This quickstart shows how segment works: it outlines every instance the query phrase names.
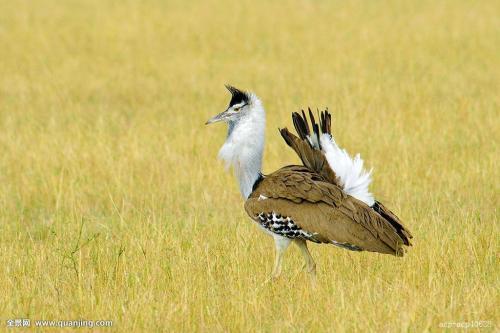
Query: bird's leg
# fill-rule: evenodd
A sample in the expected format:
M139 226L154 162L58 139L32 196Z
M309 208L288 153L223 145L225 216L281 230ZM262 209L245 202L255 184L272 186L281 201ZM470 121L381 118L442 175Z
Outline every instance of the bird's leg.
M305 260L305 267L307 268L307 272L312 275L311 276L314 282L316 278L316 265L308 249L307 244L305 240L295 239L295 243L300 249L303 256Z
M274 279L278 277L281 273L281 269L282 259L285 252L289 245L290 245L291 239L284 237L276 235L277 236L274 236L276 252L275 256L274 269L273 267L272 278Z

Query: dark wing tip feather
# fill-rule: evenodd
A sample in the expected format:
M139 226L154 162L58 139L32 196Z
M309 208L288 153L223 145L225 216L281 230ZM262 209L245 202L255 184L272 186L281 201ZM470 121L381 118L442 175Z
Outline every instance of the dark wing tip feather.
M408 229L404 227L398 217L381 203L376 201L372 208L383 218L392 225L403 242L404 245L408 246L412 245L410 241L413 237Z
M320 123L321 127L321 132L330 134L331 136L332 132L332 117L328 111L328 109L325 109L327 110L321 112L321 119Z
M331 115L328 111L328 109L325 109L327 110L321 112L320 126L321 128L322 133L326 133L331 135Z
M302 140L305 140L307 136L311 136L311 128L312 130L312 134L317 138L319 143L319 138L320 134L325 133L331 134L331 127L332 117L329 111L328 113L328 108L320 112L318 110L318 115L319 123L317 123L311 108L307 108L309 118L303 110L301 110L301 114L297 112L293 112L292 115L293 125L299 136ZM311 127L309 127L309 120L311 123Z
M297 135L291 133L287 128L279 129L281 135L285 141L297 154L301 160L304 166L317 173L329 182L338 186L341 187L337 180L337 177L329 165L323 152L317 148L321 147L313 145L314 140L310 139L317 139L318 145L320 142L320 128L313 117L311 117L314 133L312 137L306 114L302 109L301 113L297 112L292 112L292 119ZM323 115L323 119L322 124L328 124L327 115ZM309 112L312 113L309 108Z
M304 122L307 129L308 136L310 133L310 131L306 115L303 109L300 111L302 112L302 116L303 122Z
M281 135L287 144L292 147L293 146L292 135L287 128L282 128L284 129L279 129Z
M308 109L309 115L313 131L313 132L316 137L317 142L319 146L319 149L321 149L320 136L320 128L318 124L317 124L314 116L313 113L309 107Z
M310 119L312 124L314 125L315 121L315 120L314 116L310 107L308 107L308 111Z
M306 138L310 133L309 127L307 122L307 118L302 118L300 114L296 112L292 112L292 117L295 129L296 129L297 133L302 140L305 140Z
M298 135L302 140L306 140L310 145L310 141L306 138L313 136L318 143L320 149L321 149L320 140L320 136L323 132L331 135L331 115L328 111L328 109L321 111L320 113L318 109L318 117L319 123L317 122L312 110L308 107L307 111L308 115L307 117L305 110L301 110L301 114L297 112L292 112L292 118L294 126ZM308 125L310 120L311 127Z

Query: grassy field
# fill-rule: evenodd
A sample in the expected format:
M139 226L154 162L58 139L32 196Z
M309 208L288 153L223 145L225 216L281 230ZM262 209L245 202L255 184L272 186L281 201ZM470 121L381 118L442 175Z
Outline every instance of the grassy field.
M0 331L6 328L6 319L24 318L37 319L70 320L74 319L113 320L113 327L101 331L260 331L441 331L442 324L486 320L490 331L499 329L499 206L500 5L492 1L287 1L75 1L1 1L0 5ZM310 246L318 265L318 287L312 290L297 247L287 251L282 278L267 285L274 254L273 240L259 230L246 215L235 179L215 158L227 132L224 126L205 127L203 122L226 107L229 99L224 83L254 91L262 98L269 117L263 172L271 172L284 165L300 162L277 133L277 127L291 126L290 113L302 107L328 107L334 114L333 129L339 143L352 152L360 152L374 172L373 193L400 216L414 234L414 245L404 258L346 251L330 246Z

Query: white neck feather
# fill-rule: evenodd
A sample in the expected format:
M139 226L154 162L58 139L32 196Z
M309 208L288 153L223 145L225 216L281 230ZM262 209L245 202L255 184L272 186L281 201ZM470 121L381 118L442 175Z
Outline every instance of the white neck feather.
M265 135L265 112L261 102L253 93L251 96L250 110L247 110L246 114L233 123L229 123L228 136L218 155L220 159L224 160L226 164L226 168L233 167L235 175L239 181L240 191L242 195L246 200L251 193L253 185L258 178L261 172Z

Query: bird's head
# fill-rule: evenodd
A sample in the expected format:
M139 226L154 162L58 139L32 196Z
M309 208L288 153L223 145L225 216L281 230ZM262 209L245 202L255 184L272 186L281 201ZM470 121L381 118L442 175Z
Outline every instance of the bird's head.
M205 124L210 124L222 121L228 123L228 130L225 142L219 151L218 157L226 163L226 168L233 167L240 184L240 191L246 200L252 191L253 186L260 175L265 137L265 111L260 100L255 94L243 91L228 85L225 86L231 94L231 99L226 110L208 120Z
M257 98L252 94L238 89L230 85L226 85L226 87L231 94L231 99L228 106L226 110L209 119L206 123L207 125L222 121L229 123L235 123L251 114L253 108L259 102Z

